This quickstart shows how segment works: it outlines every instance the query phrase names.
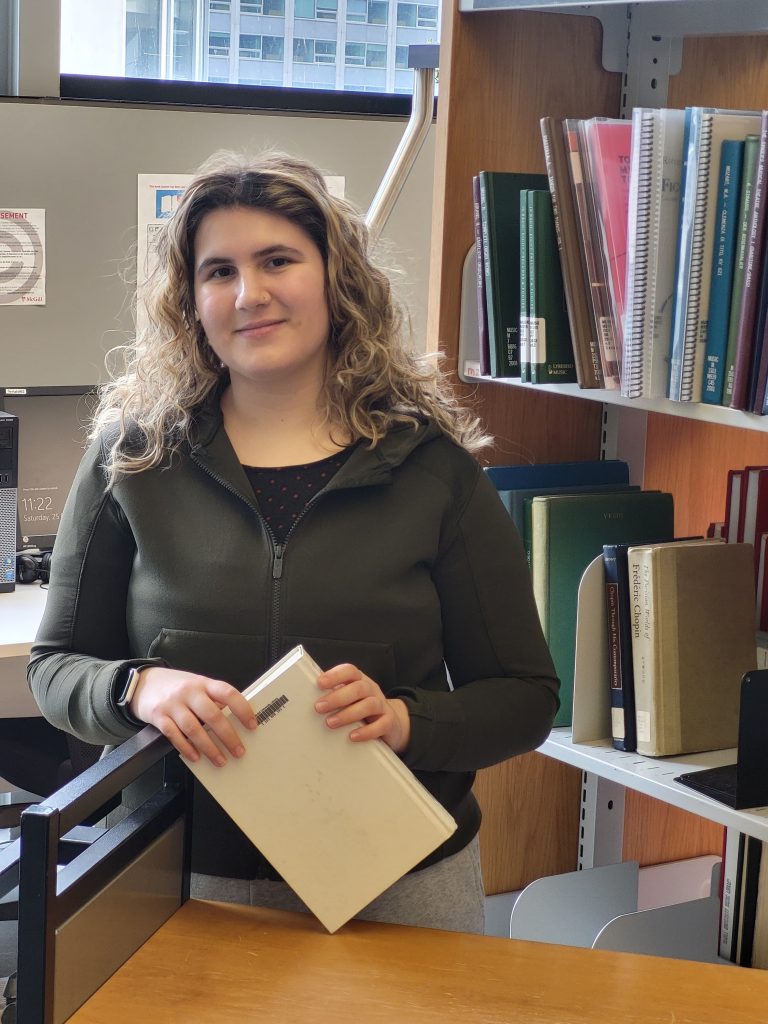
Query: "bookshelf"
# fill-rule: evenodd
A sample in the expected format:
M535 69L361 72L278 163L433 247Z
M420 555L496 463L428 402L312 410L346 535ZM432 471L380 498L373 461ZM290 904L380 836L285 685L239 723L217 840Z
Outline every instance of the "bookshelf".
M429 345L446 353L448 367L459 368L462 270L474 239L471 196L471 177L481 169L544 172L539 117L617 116L635 104L680 106L695 104L752 109L768 106L768 11L757 0L645 0L629 5L610 1L585 4L507 0L463 0L443 12L428 330ZM576 864L583 771L596 772L604 778L616 778L615 761L602 762L593 743L586 752L555 732L540 751L479 774L477 792L484 810L483 863L489 893L519 888L535 877L571 870ZM664 402L626 403L642 411L642 485L675 493L677 533L704 532L708 523L722 518L728 467L768 462L768 423L748 414ZM586 392L570 386L519 386L508 382L458 378L459 389L498 440L489 463L597 458L601 450L604 407L625 402L607 392ZM623 855L646 864L721 851L722 809L643 782L626 789Z

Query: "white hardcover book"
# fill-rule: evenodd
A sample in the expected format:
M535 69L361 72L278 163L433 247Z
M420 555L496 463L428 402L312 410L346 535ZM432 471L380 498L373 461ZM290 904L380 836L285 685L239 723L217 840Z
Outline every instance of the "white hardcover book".
M621 379L622 395L631 398L666 397L669 373L669 354L675 274L675 246L678 229L685 111L676 109L635 108L633 115L629 195L627 290L623 360Z
M712 257L716 228L717 186L722 142L727 139L744 140L748 134L760 134L761 117L758 111L727 111L714 108L692 107L690 111L690 120L678 241L676 290L671 352L672 359L669 398L680 401L701 401L706 350Z
M382 740L353 743L347 737L352 728L331 730L313 707L321 693L316 682L322 670L298 645L242 693L253 707L260 726L250 732L225 708L247 751L241 759L229 758L223 768L216 768L206 759L184 763L331 933L336 930L444 842L456 830L456 822Z

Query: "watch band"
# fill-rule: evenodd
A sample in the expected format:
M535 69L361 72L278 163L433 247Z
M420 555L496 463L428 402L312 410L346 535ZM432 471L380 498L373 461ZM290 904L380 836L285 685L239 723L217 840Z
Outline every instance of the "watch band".
M117 694L116 705L121 708L127 708L134 694L139 681L141 669L131 665L124 677L122 688L120 689L118 683L118 690Z

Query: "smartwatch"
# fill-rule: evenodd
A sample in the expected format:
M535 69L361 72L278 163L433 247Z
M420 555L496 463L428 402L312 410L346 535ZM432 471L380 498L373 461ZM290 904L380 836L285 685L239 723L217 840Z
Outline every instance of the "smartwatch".
M139 681L141 668L131 666L118 678L115 691L116 695L116 706L125 710L129 708L130 702L135 692Z

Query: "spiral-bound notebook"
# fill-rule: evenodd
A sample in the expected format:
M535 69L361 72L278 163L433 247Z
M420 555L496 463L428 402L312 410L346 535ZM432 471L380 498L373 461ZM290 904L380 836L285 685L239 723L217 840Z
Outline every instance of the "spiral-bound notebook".
M687 108L686 142L681 199L671 351L669 398L680 401L700 401L702 397L707 334L712 255L716 228L717 189L722 142L728 139L744 140L748 134L760 133L760 112L724 110L708 107Z
M629 194L627 278L627 290L621 387L622 395L631 398L657 398L666 396L669 371L669 349L672 324L672 299L675 277L675 251L679 214L685 111L676 109L634 108L632 120L632 141Z
M243 692L254 708L260 726L251 732L232 719L247 751L244 756L217 769L206 758L187 766L331 933L336 930L444 842L457 828L453 819L382 740L353 743L347 738L352 727L332 731L313 707L320 693L316 681L322 670L299 645Z

